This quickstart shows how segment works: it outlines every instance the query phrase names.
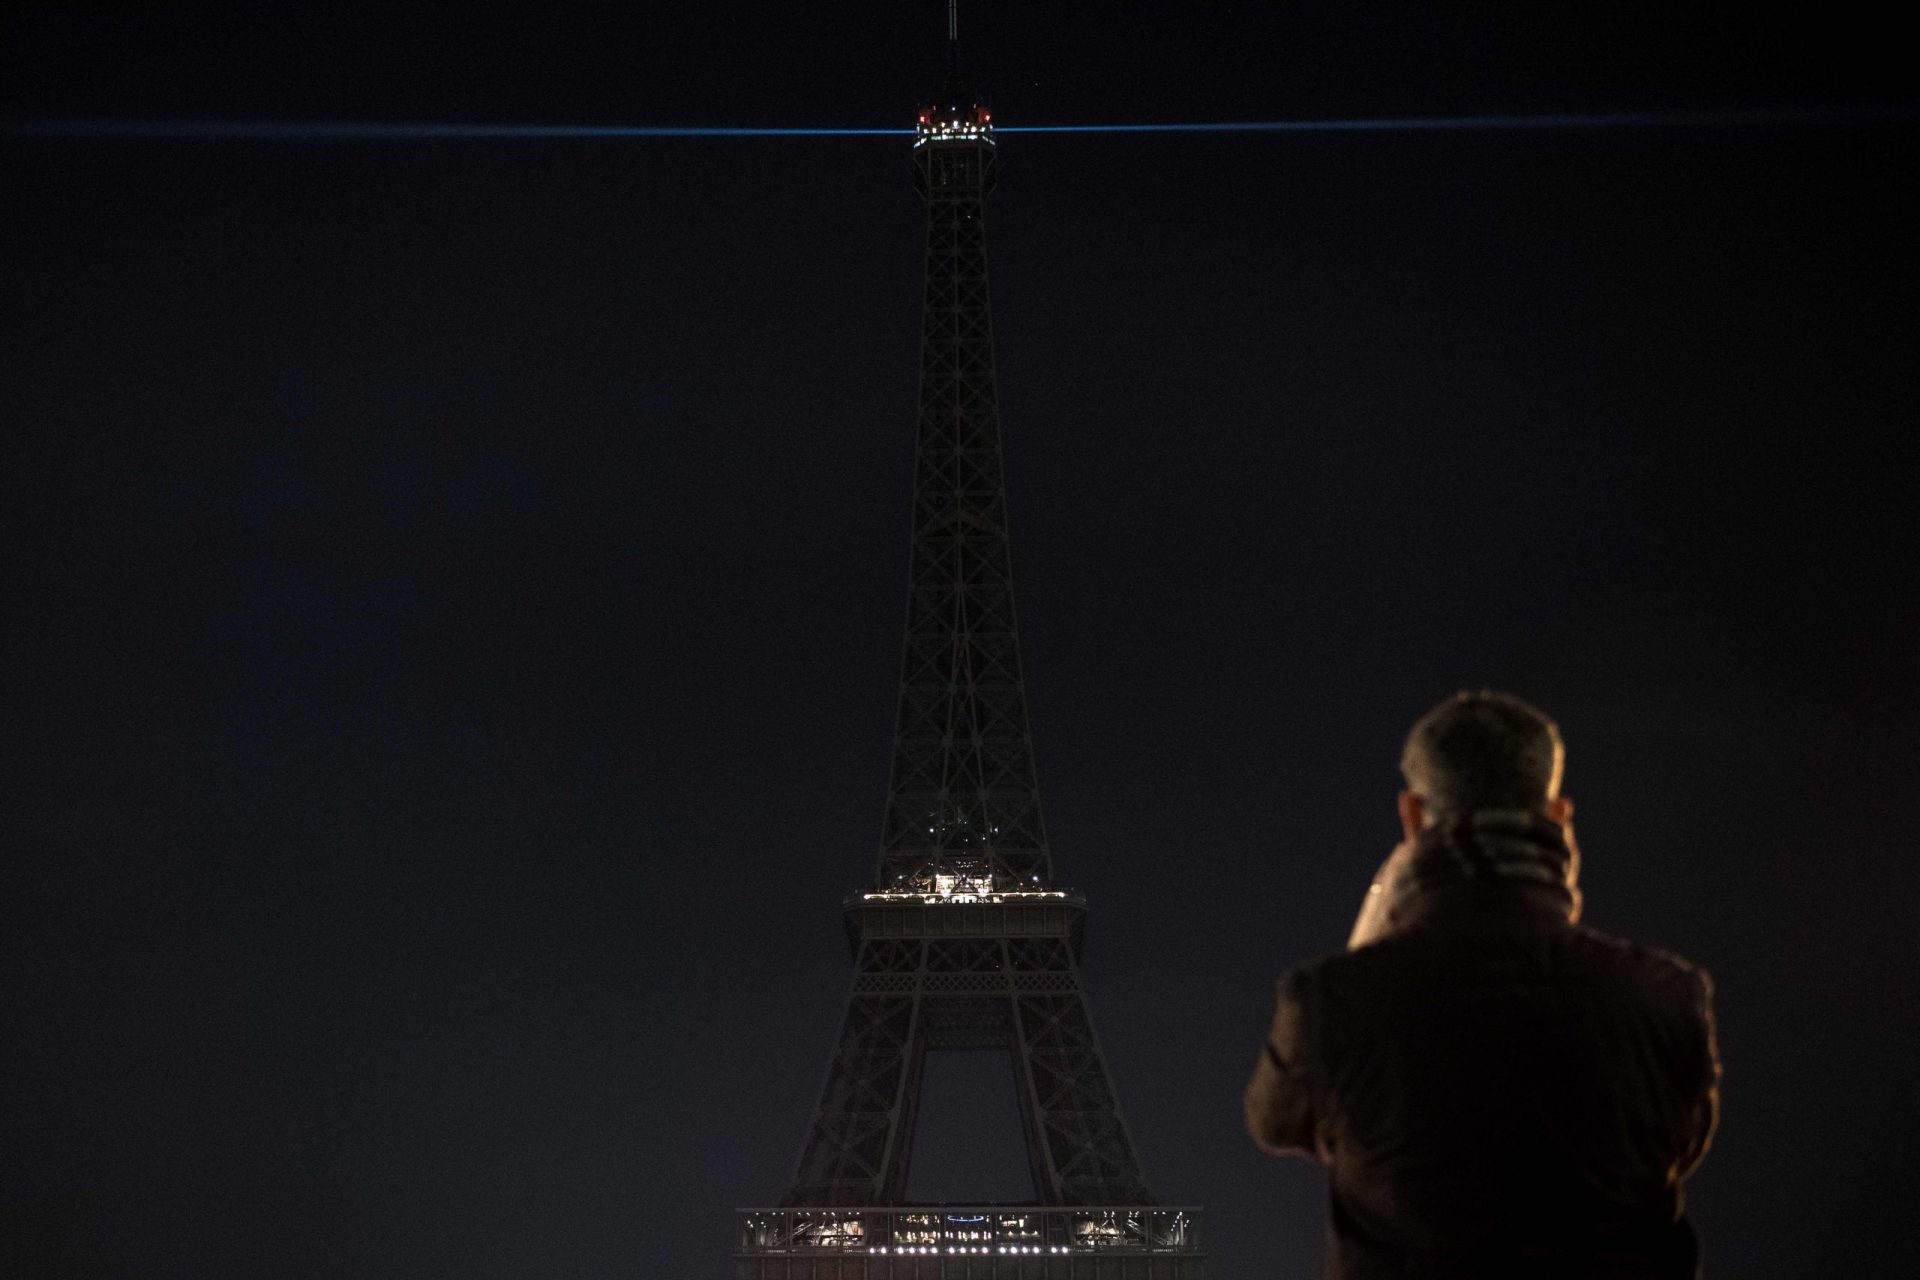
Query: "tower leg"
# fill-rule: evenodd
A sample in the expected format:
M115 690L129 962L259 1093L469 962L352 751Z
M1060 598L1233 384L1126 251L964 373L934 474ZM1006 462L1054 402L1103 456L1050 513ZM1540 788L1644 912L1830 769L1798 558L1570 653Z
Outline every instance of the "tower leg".
M1045 1204L1151 1204L1151 1199L1096 1037L1072 948L1065 937L875 940L862 942L846 1018L786 1205L895 1205L904 1199L927 1051L938 1048L1003 1048L1012 1054L1029 1161L1038 1201Z
M1051 1204L1152 1204L1152 1198L1097 1039L1075 959L1065 939L1009 942L1014 1011L1012 1028L1030 1122L1029 1145L1042 1153L1048 1182L1042 1184L1042 1199Z
M886 996L864 995L855 990L792 1185L783 1203L794 1205L872 1205L893 1202L904 1189L905 1155L900 1136L911 1142L913 1112L924 1055L919 1039L918 1001L913 994Z

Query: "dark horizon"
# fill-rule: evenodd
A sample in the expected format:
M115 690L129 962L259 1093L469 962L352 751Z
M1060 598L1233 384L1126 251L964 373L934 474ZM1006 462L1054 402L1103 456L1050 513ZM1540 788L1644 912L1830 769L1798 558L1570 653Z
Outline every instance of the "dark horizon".
M9 987L0 1269L51 1276L722 1275L738 1207L772 1202L792 1171L846 995L841 899L870 878L881 819L904 578L922 245L905 138L363 143L137 142L5 136L6 780L0 811ZM1589 923L1686 954L1715 974L1726 1080L1722 1131L1689 1195L1711 1278L1896 1272L1920 1257L1911 1217L1917 873L1904 805L1920 762L1920 533L1901 447L1916 417L1914 125L1890 121L1637 131L1006 136L991 223L1000 388L1036 749L1059 877L1091 900L1091 1006L1154 1191L1206 1210L1217 1280L1317 1275L1324 1208L1316 1171L1261 1158L1240 1131L1238 1098L1286 965L1341 945L1367 877L1393 840L1397 750L1412 718L1456 687L1509 687L1556 715L1567 737ZM645 15L611 7L425 9L23 5L0 21L0 118L910 123L941 69L941 5ZM1863 5L1779 31L1685 5L1575 15L1145 1L963 16L963 42L1001 125L1791 109L1912 104L1901 42ZM1006 1170L935 1127L929 1175L978 1186ZM956 1082L952 1112L998 1105Z

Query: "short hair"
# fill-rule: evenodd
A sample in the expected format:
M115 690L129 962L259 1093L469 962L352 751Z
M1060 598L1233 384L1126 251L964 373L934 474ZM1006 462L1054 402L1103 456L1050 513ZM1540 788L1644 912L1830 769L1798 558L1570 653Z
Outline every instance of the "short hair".
M1403 750L1400 768L1408 787L1434 816L1461 816L1480 809L1496 808L1536 810L1558 795L1564 766L1564 745L1556 723L1535 707L1514 695L1487 690L1458 692L1422 716L1411 729Z

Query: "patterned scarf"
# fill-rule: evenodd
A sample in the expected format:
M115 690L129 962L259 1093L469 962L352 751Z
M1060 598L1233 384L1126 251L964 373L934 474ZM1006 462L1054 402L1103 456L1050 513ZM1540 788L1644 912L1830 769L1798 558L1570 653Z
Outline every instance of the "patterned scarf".
M1415 900L1437 889L1468 881L1508 881L1541 886L1558 898L1573 921L1580 917L1581 897L1577 884L1579 855L1563 827L1535 811L1483 809L1423 830L1405 864L1384 888L1388 896L1388 918L1399 920Z

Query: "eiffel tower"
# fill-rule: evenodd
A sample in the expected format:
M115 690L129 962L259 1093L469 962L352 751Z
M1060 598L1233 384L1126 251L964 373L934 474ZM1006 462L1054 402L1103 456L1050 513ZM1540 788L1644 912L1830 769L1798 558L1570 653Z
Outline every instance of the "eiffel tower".
M991 118L959 71L950 6L948 74L917 122L912 180L926 203L926 263L907 609L890 779L874 886L845 905L855 970L844 1023L792 1182L779 1207L742 1210L734 1280L1200 1280L1196 1209L1158 1205L1149 1191L1090 1017L1080 964L1088 908L1079 895L1056 886L1037 785L1014 600L988 286L986 207L998 168ZM912 1205L905 1197L926 1054L947 1049L1001 1049L1011 1055L1035 1203Z

